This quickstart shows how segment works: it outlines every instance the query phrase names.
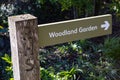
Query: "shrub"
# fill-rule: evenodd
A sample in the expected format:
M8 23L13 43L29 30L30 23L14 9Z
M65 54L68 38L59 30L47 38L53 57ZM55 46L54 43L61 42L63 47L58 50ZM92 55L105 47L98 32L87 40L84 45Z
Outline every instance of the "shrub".
M6 75L5 79L8 80L13 80L13 78L11 77L13 77L12 64L11 57L7 54L5 54L3 58L2 56L2 60L4 60L8 65L5 66L5 70L7 74Z
M107 56L116 60L120 60L120 38L118 37L112 37L114 38L109 38L105 40L104 45L104 49L103 50L104 52Z

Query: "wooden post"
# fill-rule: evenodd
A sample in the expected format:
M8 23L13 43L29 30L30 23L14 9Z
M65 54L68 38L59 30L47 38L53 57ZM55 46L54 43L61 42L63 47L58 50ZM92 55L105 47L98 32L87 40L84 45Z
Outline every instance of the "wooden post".
M38 52L39 48L38 43L38 31L37 18L29 14L24 14L26 15L12 16L8 18L10 34L11 48L12 54L13 70L14 76L14 80L40 80L40 72L39 67Z

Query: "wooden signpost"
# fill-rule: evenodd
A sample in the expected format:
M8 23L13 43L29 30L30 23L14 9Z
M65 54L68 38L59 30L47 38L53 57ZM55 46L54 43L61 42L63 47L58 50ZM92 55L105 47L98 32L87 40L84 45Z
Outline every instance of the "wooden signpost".
M105 15L90 17L79 19L65 21L53 23L46 24L40 25L38 25L39 29L39 44L41 47L53 45L61 43L63 43L77 40L90 38L104 35L111 34L112 32L112 22L111 15L109 14Z
M37 29L38 31L37 22L37 18L28 14L26 15L13 16L8 18L10 34L11 49L12 53L13 72L14 74L14 80L40 80L39 76L40 76L39 66L38 53L39 48L38 43L38 33Z
M112 32L112 23L111 14L92 17L85 18L72 20L65 21L53 23L40 25L37 25L37 18L29 14L25 14L27 15L12 16L8 18L10 34L10 38L12 55L13 70L14 76L14 80L40 80L40 76L39 63L38 57L39 47L43 47L58 44L73 41L83 39L95 37L105 35L111 34Z

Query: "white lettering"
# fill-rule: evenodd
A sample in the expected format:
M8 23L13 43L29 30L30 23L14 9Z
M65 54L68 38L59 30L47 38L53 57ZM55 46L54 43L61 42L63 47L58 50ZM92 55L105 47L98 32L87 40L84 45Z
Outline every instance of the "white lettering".
M55 36L55 32L53 33L54 32L50 33L49 34L50 38L56 37Z
M93 27L89 26L91 27L85 27L87 28L80 27L79 30L80 33L85 32L97 30L97 26L91 26Z
M49 33L49 37L51 38L64 36L66 35L77 34L78 31L77 28L73 30L65 30L62 32L53 32Z
M79 33L88 32L97 30L99 28L96 26L91 26L87 27L83 28L85 27L82 27L78 28L80 29L76 28L72 30L64 30L61 32L50 32L49 35L50 38L60 37L74 34L77 34L79 30Z

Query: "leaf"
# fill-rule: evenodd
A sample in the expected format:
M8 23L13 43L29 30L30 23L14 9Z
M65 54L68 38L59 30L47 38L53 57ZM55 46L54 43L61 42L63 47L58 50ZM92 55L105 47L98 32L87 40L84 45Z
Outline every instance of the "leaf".
M0 29L3 29L3 26L0 25Z
M12 67L10 66L11 67L7 66L5 70L8 71L12 71Z
M72 68L69 73L72 74L74 74L76 72L75 68Z
M83 70L81 69L77 69L77 71L83 73Z
M10 78L10 80L14 80L14 78Z
M3 60L8 63L12 65L11 57L7 54L5 54L4 57L2 57Z

